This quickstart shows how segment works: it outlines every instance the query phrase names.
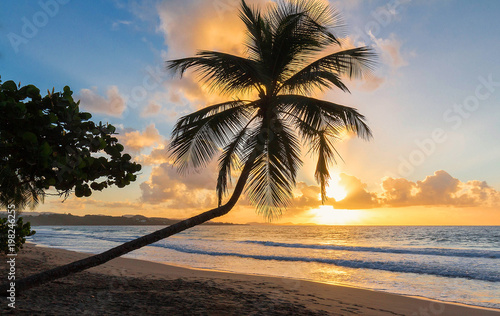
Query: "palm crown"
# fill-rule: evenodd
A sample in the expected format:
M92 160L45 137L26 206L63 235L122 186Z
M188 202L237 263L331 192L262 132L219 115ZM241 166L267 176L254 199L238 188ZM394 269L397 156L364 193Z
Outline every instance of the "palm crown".
M247 165L249 171L246 193L259 212L269 219L279 216L291 202L298 169L302 163L300 156L301 143L317 157L315 176L321 187L322 201L326 199L325 188L329 179L329 166L335 161L336 151L332 143L346 130L366 139L372 136L363 116L356 109L311 97L313 91L330 89L336 87L345 92L349 91L340 76L359 77L373 66L375 54L368 46L342 50L340 40L331 31L338 24L338 17L331 8L316 1L297 0L293 1L281 1L264 13L241 2L240 17L247 29L246 56L242 57L215 51L200 51L193 57L168 61L168 68L180 74L192 68L211 89L221 94L232 96L233 100L209 106L179 119L174 128L170 148L175 164L181 172L204 166L219 154L219 171L216 189L220 206L234 172ZM252 91L258 91L258 99L251 101L241 99L237 97ZM320 52L332 46L337 47L339 51L317 58Z

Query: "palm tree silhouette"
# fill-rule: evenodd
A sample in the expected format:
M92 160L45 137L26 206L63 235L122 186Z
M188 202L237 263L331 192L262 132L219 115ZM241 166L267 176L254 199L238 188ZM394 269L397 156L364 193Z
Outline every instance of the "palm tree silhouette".
M298 169L301 165L300 152L301 142L318 157L315 176L321 187L322 200L326 199L325 190L329 177L328 166L335 161L336 151L333 145L334 140L345 130L352 132L365 139L370 137L371 133L363 117L356 109L311 97L315 90L326 90L336 87L345 92L349 91L342 81L342 76L359 77L373 66L375 54L369 47L363 47L341 50L316 59L319 53L329 47L340 47L341 43L331 30L338 25L338 15L329 7L317 1L280 1L263 14L256 8L251 8L242 0L240 17L247 27L247 56L243 57L212 51L200 51L193 57L169 61L168 68L181 75L188 69L193 69L211 89L225 95L238 95L254 91L258 92L258 97L252 101L236 98L231 101L209 106L179 119L174 129L170 149L175 164L182 173L204 166L222 150L219 160L219 172L216 189L219 202L218 207L109 250L103 253L20 280L16 285L18 292L101 264L134 250L228 213L234 206L246 187L246 193L259 213L268 219L272 219L280 215L290 203ZM233 173L240 170L241 172L229 199L223 204Z

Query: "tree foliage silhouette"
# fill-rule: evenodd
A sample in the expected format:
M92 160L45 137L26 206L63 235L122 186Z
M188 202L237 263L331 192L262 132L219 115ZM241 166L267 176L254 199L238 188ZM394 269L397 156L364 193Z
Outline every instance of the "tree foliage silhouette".
M121 153L124 148L113 135L116 129L110 124L96 124L91 120L92 114L79 111L79 104L73 100L72 92L67 85L62 93L49 93L42 98L39 89L33 85L19 87L12 81L7 81L0 85L0 207L5 208L12 204L19 211L27 206L35 207L44 197L50 188L55 195L67 197L74 190L77 197L90 196L93 190L100 191L110 186L115 185L121 188L136 180L136 173L141 169L140 165L131 161L131 155Z

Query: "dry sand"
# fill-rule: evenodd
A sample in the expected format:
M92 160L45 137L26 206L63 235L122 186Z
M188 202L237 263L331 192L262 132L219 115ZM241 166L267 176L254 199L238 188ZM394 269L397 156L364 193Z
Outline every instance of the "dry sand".
M298 280L191 269L133 259L118 258L98 267L53 282L17 295L15 310L8 308L6 298L0 309L0 314L31 315L408 315L412 316L449 315L453 316L468 315L500 315L500 310L490 310L384 293L369 290ZM58 249L40 247L29 244L17 255L17 278L86 257L86 254ZM3 255L0 273L6 281L6 259Z

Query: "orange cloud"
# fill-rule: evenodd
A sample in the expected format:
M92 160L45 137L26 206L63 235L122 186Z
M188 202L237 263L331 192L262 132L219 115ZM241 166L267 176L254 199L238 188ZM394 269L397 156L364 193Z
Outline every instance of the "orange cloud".
M246 37L244 24L239 18L237 13L240 7L240 1L234 0L200 1L190 0L174 0L162 3L157 7L160 21L159 31L163 33L168 50L164 57L168 60L192 56L199 50L208 50L221 51L237 55L242 55L246 49L244 44ZM226 99L212 93L196 78L192 74L188 73L181 79L168 80L165 85L170 94L169 100L177 104L181 103L184 99L192 103L192 107L196 109L213 103L225 101ZM265 4L271 2L266 0L247 1L251 5L258 5L263 8Z
M135 161L139 163L144 166L151 165L159 165L164 163L168 163L171 161L169 157L168 148L168 141L165 141L162 143L157 147L153 148L149 154L142 154L139 156L135 156Z
M293 202L292 207L297 208L311 208L318 207L322 204L318 197L321 191L317 185L308 185L304 182L297 183L297 188L300 193L294 198Z
M149 181L141 183L140 188L142 192L141 201L145 203L154 204L166 203L169 208L180 209L189 209L196 208L204 210L209 207L217 207L215 191L215 187L217 176L215 163L210 164L201 174L195 172L185 175L180 175L171 163L164 163L153 168Z
M339 184L345 188L347 192L347 196L339 202L334 200L329 203L325 203L331 205L337 209L368 209L373 208L379 206L378 199L376 193L367 192L366 187L367 185L357 178L343 173L340 173L340 179Z
M137 131L138 130L131 131L127 131L123 134L119 134L117 137L120 141L125 147L127 151L137 153L146 148L153 146L153 145L161 143L162 137L159 133L154 124L149 124L143 132Z
M477 180L469 181L464 183L453 177L443 170L435 171L433 176L428 176L422 181L412 182L405 179L399 179L387 178L383 181L382 186L384 190L380 197L384 205L393 207L408 206L444 206L465 207L482 206L486 207L498 205L500 198L500 192L489 186L486 182Z
M442 169L421 181L413 182L403 178L384 178L381 184L382 192L371 192L367 190L367 185L354 176L341 173L339 183L347 192L346 197L339 201L329 198L324 205L330 205L337 209L364 209L410 207L423 206L464 208L469 207L493 207L500 203L500 192L489 186L486 182L475 180L463 182L451 176ZM318 208L321 204L318 197L320 190L318 185L308 185L300 181L297 185L297 193L292 205L285 215L296 215L314 208Z

